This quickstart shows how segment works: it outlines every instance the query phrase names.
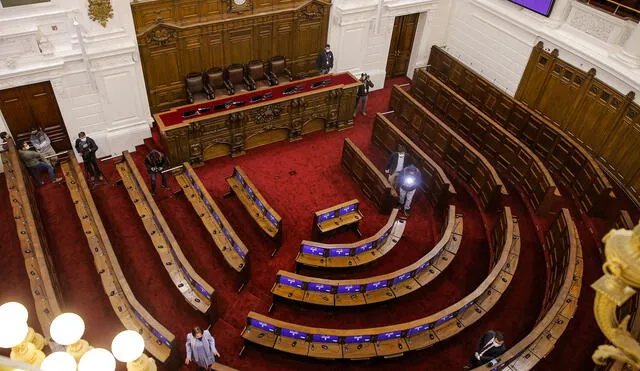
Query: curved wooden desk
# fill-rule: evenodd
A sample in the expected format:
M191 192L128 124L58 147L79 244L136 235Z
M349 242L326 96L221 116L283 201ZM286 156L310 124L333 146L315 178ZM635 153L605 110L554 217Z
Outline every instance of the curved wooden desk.
M398 357L408 351L426 348L458 333L475 322L491 309L509 286L517 265L520 248L519 230L509 208L505 207L492 234L495 238L491 241L490 245L495 256L489 275L474 291L456 303L434 314L417 320L389 326L360 329L344 330L309 327L277 320L251 311L248 316L247 323L241 334L245 341L286 352L304 356L329 359L364 359L374 357Z
M375 235L360 241L348 244L326 244L304 240L301 242L300 251L296 258L296 272L300 265L327 268L344 268L368 264L380 258L393 248L400 239L404 231L406 220L401 219L397 219L398 209L393 209L388 221Z
M142 335L145 342L145 347L148 352L161 362L167 362L175 348L175 336L152 316L139 302L131 290L122 271L88 187L83 173L74 154L69 152L69 161L61 163L62 171L68 188L90 248L93 255L96 268L100 276L104 291L108 297L114 311L126 329L135 331Z
M214 291L212 287L196 273L182 251L155 202L128 151L123 151L124 161L117 164L116 167L126 189L148 234L152 241L165 268L176 286L189 304L200 312L208 314L213 317L212 302Z
M27 172L18 156L17 150L13 139L9 138L7 142L8 150L1 153L5 176L14 219L35 306L38 320L44 336L50 341L50 325L54 318L62 313L61 307L63 304L61 291L48 249L46 237L35 201L35 196L32 183Z
M330 280L300 275L281 270L277 274L276 282L271 290L275 304L277 297L310 304L328 306L353 306L369 304L386 301L405 295L417 290L430 282L444 270L454 258L458 250L462 239L463 223L462 215L455 213L455 206L450 204L441 239L427 254L411 265L388 274L360 279L344 280Z

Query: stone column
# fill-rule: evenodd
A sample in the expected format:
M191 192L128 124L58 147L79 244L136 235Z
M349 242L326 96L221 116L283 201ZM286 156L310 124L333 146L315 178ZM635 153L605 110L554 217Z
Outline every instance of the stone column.
M635 28L632 33L626 41L619 52L615 55L617 59L632 68L640 68L640 22Z
M566 20L573 0L556 0L553 8L551 13L549 17L549 27L554 28L559 28Z

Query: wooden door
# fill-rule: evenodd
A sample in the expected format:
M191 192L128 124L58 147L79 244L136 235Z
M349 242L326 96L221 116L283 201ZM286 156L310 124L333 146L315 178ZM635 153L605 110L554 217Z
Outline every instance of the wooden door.
M31 127L41 127L52 141L53 148L57 152L71 149L71 144L50 82L45 82L8 89L0 90L0 109L11 133L17 144L29 139Z
M387 76L395 77L396 76L406 75L413 45L416 30L419 17L418 13L400 17L396 17L395 19L390 47L388 57L386 71Z

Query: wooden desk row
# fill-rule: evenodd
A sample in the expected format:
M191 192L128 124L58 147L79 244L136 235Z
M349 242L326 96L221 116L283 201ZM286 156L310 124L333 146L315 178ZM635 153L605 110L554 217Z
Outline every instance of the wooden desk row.
M359 223L364 218L359 208L360 203L358 199L354 199L314 212L313 223L313 231L312 235L314 240L320 239L328 234L335 234L340 229L352 229L360 237L362 236L359 230Z
M183 171L176 175L176 179L182 190L212 238L216 246L223 256L228 266L237 274L240 281L238 292L243 288L249 278L248 257L249 251L242 241L238 236L213 199L189 163L184 163Z
M611 183L593 157L579 144L554 123L538 114L521 102L515 99L478 74L438 46L432 46L428 71L432 73L440 80L523 142L566 184L578 201L580 208L590 214L602 214L605 208L615 197Z
M517 224L506 206L500 217L504 222L498 225L504 226L501 240L491 241L491 249L499 256L486 279L471 293L456 303L434 314L417 320L389 326L370 328L346 330L310 327L276 320L254 312L249 313L246 326L240 334L245 341L286 352L309 357L328 359L365 359L375 357L398 357L408 351L427 348L458 333L475 322L491 309L509 286L517 265L520 243Z
M526 145L447 86L433 75L423 70L416 70L412 83L411 93L421 103L460 135L468 139L471 144L491 160L499 173L506 174L521 188L534 211L539 214L553 213L557 210L554 206L561 195L549 171L539 158Z
M267 235L274 240L276 244L276 248L272 254L273 257L282 241L282 220L280 216L269 204L243 170L238 166L235 165L233 175L225 179L230 188L229 196L234 193L254 220Z
M503 182L490 162L469 143L422 105L408 93L397 86L393 86L390 103L390 107L394 112L386 116L392 123L402 130L417 146L434 159L439 159L452 168L471 189L472 193L483 210L498 210L505 198L509 195Z
M36 313L43 334L47 339L51 340L49 331L51 323L55 317L62 313L61 308L63 304L61 291L49 252L46 236L39 214L36 203L34 188L26 169L20 159L13 139L9 138L7 142L7 150L1 153L4 172L14 219L32 294L34 301Z
M123 151L124 160L116 165L117 170L142 222L160 257L164 266L177 288L182 294L188 303L197 310L213 317L213 298L214 290L207 282L198 275L184 255L179 245L149 191L131 156L128 151Z
M545 247L551 255L564 257L560 259L553 259L548 267L551 271L550 280L545 295L543 306L539 319L534 328L530 333L499 357L495 359L493 364L488 363L475 369L486 370L505 369L515 371L523 371L533 369L537 363L549 353L565 330L576 311L582 282L583 270L582 250L576 228L567 209L563 208L545 235Z
M67 186L74 204L90 249L93 255L96 269L100 276L104 291L109 299L115 313L126 329L138 332L144 338L146 350L157 359L162 362L166 362L173 355L176 361L178 357L175 345L175 336L165 327L161 324L140 304L131 290L121 268L87 185L83 172L74 155L70 152L69 161L61 163L61 168L65 178Z
M383 256L393 248L402 236L405 228L406 222L405 220L397 218L398 209L393 209L387 223L375 234L368 238L349 244L325 244L317 242L304 240L301 243L300 250L296 258L296 272L301 265L324 268L345 268L366 265L378 259Z
M275 304L276 299L280 298L317 305L330 306L353 306L377 303L390 300L413 292L429 283L443 271L455 257L461 243L463 226L462 215L455 215L455 206L450 205L448 211L441 238L437 244L426 254L420 259L411 265L388 274L360 279L344 280L330 280L300 275L280 270L277 275L276 282L271 290Z
M348 137L344 141L341 163L342 167L354 178L364 193L376 206L380 212L385 214L391 212L397 199L398 195L393 186L389 182L387 178L362 152Z
M448 205L450 201L455 197L456 193L454 186L440 166L427 155L408 137L381 113L377 113L374 122L374 126L372 132L372 143L382 148L388 153L396 152L398 145L402 145L408 154L412 164L418 168L423 175L423 181L421 186L434 206L441 206Z

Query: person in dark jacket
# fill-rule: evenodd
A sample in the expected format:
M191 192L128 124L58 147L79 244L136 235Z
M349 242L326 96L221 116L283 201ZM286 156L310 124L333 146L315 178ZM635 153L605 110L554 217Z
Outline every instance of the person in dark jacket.
M409 216L411 203L414 195L421 182L421 172L413 165L408 165L400 173L398 178L399 190L399 194L398 207L403 207L404 213L405 216Z
M359 106L362 105L361 110L362 115L366 117L366 109L369 91L370 88L374 87L374 85L371 81L369 75L362 73L360 79L361 84L358 88L357 95L357 101L356 106L354 112L354 118L356 114Z
M18 152L19 156L25 164L27 168L35 180L38 187L42 184L41 179L39 174L41 169L45 169L48 173L49 177L55 182L59 182L63 179L59 178L56 178L54 168L47 162L46 162L41 154L37 152L29 150L29 145L27 141L23 142L21 149Z
M7 150L8 146L7 141L9 137L8 133L6 132L0 132L0 151L4 151Z
M388 176L388 179L392 186L395 186L396 181L399 174L410 161L409 156L406 152L405 148L399 143L397 147L397 152L392 153L385 168L385 172Z
M334 57L329 44L326 44L325 49L320 52L316 60L316 67L320 70L321 74L327 74L333 67L334 61Z
M502 333L490 330L485 333L480 339L477 345L475 354L470 359L470 365L464 368L473 368L478 367L486 363L503 354L506 350Z
M55 167L58 162L58 157L54 155L57 154L56 153L51 144L51 140L44 131L34 126L31 130L31 134L29 140L36 151L44 157L53 156L46 159L46 160L51 166Z
M78 135L78 139L76 139L75 146L76 151L81 154L87 171L89 174L93 182L97 176L101 182L104 178L102 173L98 165L97 160L96 153L98 149L97 145L93 139L86 136L85 132L80 132Z
M166 189L168 188L167 183L167 174L162 172L167 168L169 164L167 159L165 155L161 152L155 149L146 155L144 162L146 169L150 176L151 184L152 194L155 194L156 184L156 174L160 173L162 180L162 187Z

